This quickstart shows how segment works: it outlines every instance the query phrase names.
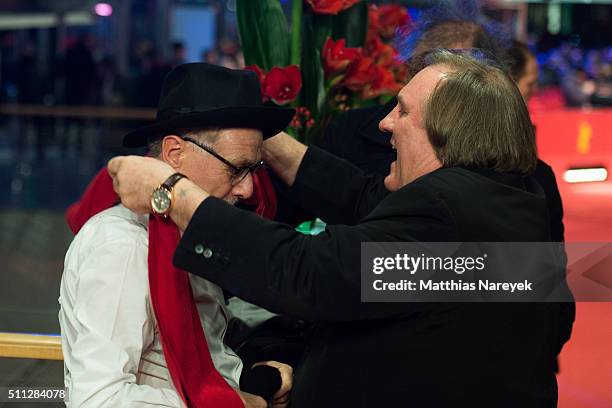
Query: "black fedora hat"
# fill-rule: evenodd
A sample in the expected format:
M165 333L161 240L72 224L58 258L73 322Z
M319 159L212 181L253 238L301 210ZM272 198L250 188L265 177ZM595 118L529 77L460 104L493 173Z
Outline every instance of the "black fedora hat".
M255 72L244 70L235 70L205 63L189 63L180 65L167 74L164 80L159 101L156 123L128 132L122 143L126 147L141 147L178 129L207 126L215 126L260 129L264 139L273 136L287 127L294 115L294 109L263 106L259 81Z

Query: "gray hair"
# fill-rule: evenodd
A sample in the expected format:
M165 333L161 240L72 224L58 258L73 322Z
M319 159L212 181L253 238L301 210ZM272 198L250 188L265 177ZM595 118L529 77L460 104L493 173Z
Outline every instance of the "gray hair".
M430 141L438 158L445 167L461 166L490 168L496 171L529 174L535 169L537 158L534 130L524 101L513 80L501 69L466 55L462 55L445 50L437 50L428 55L427 66L444 65L450 67L452 71L439 82L425 103L424 112L424 126Z
M220 128L216 127L202 127L200 128L180 129L180 128L166 134L166 135L175 134L179 136L188 136L194 138L200 142L207 145L213 145L218 141ZM155 157L160 157L162 150L162 142L164 137L156 139L148 143L148 151L150 156Z

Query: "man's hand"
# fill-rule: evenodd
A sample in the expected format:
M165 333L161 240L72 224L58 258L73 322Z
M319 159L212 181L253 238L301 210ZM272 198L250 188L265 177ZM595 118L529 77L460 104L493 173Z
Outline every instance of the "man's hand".
M271 167L276 174L289 186L293 185L298 170L302 160L308 147L299 142L289 135L282 132L268 139L263 142L262 151L262 158L267 166Z
M240 397L245 408L268 408L267 402L262 398L258 396L248 393L235 389L235 390Z
M254 364L253 367L261 365L267 365L278 369L281 376L281 386L278 391L274 395L271 404L271 408L286 408L288 405L293 383L293 371L292 366L275 361L266 361Z
M151 211L150 202L151 193L172 174L175 173L174 169L169 165L160 160L154 158L137 156L120 156L110 160L108 164L108 171L113 180L113 186L120 198L123 205L133 211L140 214L146 214Z

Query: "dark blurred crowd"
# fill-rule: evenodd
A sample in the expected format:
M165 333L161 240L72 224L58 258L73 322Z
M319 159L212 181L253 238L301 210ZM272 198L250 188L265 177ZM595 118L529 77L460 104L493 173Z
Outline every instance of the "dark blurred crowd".
M171 44L171 49L164 54L155 49L149 41L141 41L133 48L126 72L120 72L114 56L101 54L96 48L95 38L88 34L83 34L67 41L66 50L52 67L40 66L35 43L30 41L18 47L11 43L9 34L1 38L0 61L0 101L4 103L41 104L45 105L130 106L155 107L163 78L174 67L186 61L186 50L184 44L178 41ZM589 106L612 106L612 47L585 50L566 43L557 48L537 53L537 60L540 67L539 82L540 89L556 90L562 105L570 107ZM214 48L201 51L199 60L232 68L244 67L244 61L237 41L229 38L222 38Z
M128 69L121 73L114 55L105 55L96 48L95 38L88 34L83 34L77 37L68 39L65 52L50 66L46 66L39 58L35 42L31 41L16 46L12 36L8 35L1 37L0 60L0 103L40 104L50 106L54 105L105 106L134 106L151 107L156 106L163 78L173 67L186 62L186 50L184 44L178 41L172 44L165 57L147 41L137 43L130 57ZM202 50L200 60L233 68L243 67L244 63L237 42L231 39L223 38L214 49Z
M597 106L612 106L612 46L596 49L583 49L566 43L557 48L538 53L538 60L540 67L540 75L539 82L542 89L554 87L560 90L568 107Z

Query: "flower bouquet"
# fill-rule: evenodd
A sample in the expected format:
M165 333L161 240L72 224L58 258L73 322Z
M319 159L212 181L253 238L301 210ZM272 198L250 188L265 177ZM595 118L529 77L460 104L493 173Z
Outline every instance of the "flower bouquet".
M358 0L290 0L290 24L279 0L237 0L237 12L239 32L247 68L256 72L260 80L264 102L273 105L288 105L296 108L296 114L288 131L301 142L310 143L316 140L330 121L339 113L349 109L382 103L395 95L405 81L407 73L404 65L399 62L392 40L398 29L409 30L410 19L406 9L397 5L374 5Z

